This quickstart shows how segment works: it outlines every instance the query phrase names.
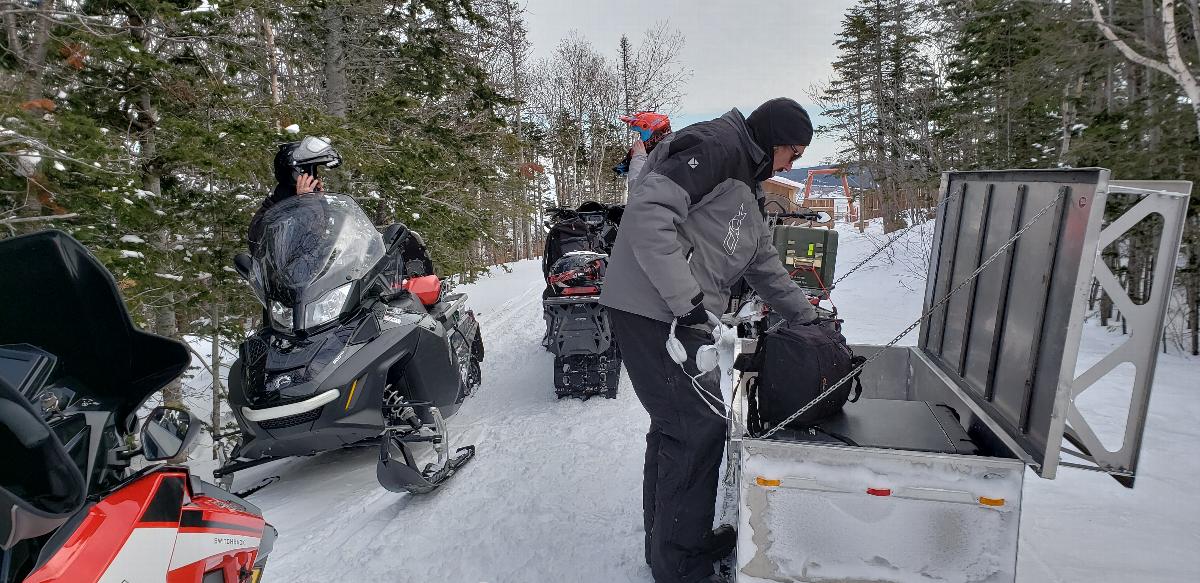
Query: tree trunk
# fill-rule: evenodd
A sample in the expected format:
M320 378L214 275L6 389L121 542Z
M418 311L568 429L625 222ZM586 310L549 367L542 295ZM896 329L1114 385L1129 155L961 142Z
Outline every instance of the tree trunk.
M8 43L7 49L19 63L25 61L26 56L15 13L7 10L4 14L4 23L6 35Z
M173 291L167 291L161 297L162 305L154 309L154 330L156 334L164 337L177 339L179 338L175 306L175 296ZM184 406L181 378L175 378L162 390L164 404L170 406Z
M620 62L622 82L624 113L628 115L633 113L633 108L630 88L632 59L630 43L627 36L622 35L619 46L620 52Z
M211 424L214 446L212 452L213 459L217 459L216 437L221 433L221 418L222 386L220 377L221 365L220 325L221 309L220 297L217 296L212 300L210 316L212 321L212 331L210 365L212 376L212 403Z
M279 82L279 66L275 48L275 37L274 26L266 14L260 14L260 26L267 62L268 85L270 98L272 106L278 106L281 100ZM280 131L283 126L282 120L275 117L274 121L276 131Z
M50 15L55 9L56 0L43 0L36 14L32 39L28 49L28 60L26 66L26 98L31 100L43 97L43 76L51 28L56 21Z
M345 48L345 24L342 6L330 0L322 11L322 19L326 28L324 59L325 90L324 101L328 114L340 118L345 118L347 113L347 86Z
M1161 38L1158 33L1156 24L1158 20L1155 16L1155 0L1143 0L1144 37L1148 48L1152 53L1157 53L1159 44L1156 39ZM1158 108L1155 98L1154 84L1156 77L1156 72L1152 67L1146 66L1143 69L1143 95L1148 96L1145 101L1146 112L1148 119L1155 119ZM1161 131L1157 125L1151 125L1147 131L1147 149L1154 151L1158 150L1161 136Z
M1200 355L1200 227L1200 218L1193 217L1188 256L1188 276L1184 280L1188 317L1188 326L1191 338L1191 353L1195 356Z
M1197 49L1198 57L1200 57L1200 2L1197 0L1188 0L1187 7L1189 13L1192 30L1192 37Z
M1076 102L1083 89L1083 76L1079 75L1074 82L1069 83L1064 89L1064 97L1062 105L1062 117L1063 121L1061 146L1058 158L1059 163L1065 165L1070 148L1074 125L1077 115L1077 107Z
M1186 291L1188 304L1188 323L1191 339L1191 354L1194 356L1200 356L1200 282L1197 281L1197 276L1193 273L1192 281L1187 287Z

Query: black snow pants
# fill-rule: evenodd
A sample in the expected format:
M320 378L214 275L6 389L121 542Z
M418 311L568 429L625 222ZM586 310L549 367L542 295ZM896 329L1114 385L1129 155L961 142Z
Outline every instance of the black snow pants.
M650 417L644 470L643 503L647 561L657 583L693 582L705 579L713 574L713 561L703 551L704 536L712 530L718 477L727 431L726 421L706 406L679 365L672 361L665 348L670 324L626 312L608 308L617 343L621 348L625 367L637 395ZM711 343L711 336L693 328L677 327L676 336L684 345L690 358L685 365L688 374L695 376L698 372L692 359L698 346ZM697 378L703 388L720 400L719 372L713 371Z

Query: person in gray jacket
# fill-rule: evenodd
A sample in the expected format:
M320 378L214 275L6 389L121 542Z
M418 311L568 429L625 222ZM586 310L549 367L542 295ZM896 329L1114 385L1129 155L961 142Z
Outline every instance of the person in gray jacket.
M719 316L728 305L730 288L743 277L774 310L795 325L815 320L815 309L784 268L766 228L760 182L791 167L811 141L813 129L807 112L793 100L779 97L763 104L746 119L736 108L717 119L692 125L666 137L651 153L630 184L629 198L610 260L600 303L607 307L624 364L637 395L650 417L644 472L643 503L647 561L657 583L705 581L713 576L713 562L731 553L736 537L729 526L712 530L718 473L728 424L698 392L703 389L721 403L718 372L700 373L693 360L698 346L711 343L710 329L692 327L706 324L706 310ZM672 322L679 324L674 335L684 346L690 359L681 366L672 361L665 346Z

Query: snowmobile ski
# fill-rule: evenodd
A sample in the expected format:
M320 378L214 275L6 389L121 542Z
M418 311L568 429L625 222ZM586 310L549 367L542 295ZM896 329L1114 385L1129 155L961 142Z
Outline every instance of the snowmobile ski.
M241 498L245 498L279 481L281 476L272 476L261 481L257 484L244 490L234 493L234 495Z
M403 442L388 434L381 442L380 458L377 467L377 479L384 488L393 492L406 492L414 494L426 494L436 489L446 481L475 456L475 445L462 446L456 450L455 456L440 464L427 464L424 470L418 471L412 461L411 454Z
M448 451L448 438L444 419L438 408L423 402L412 401L399 403L388 407L401 410L397 417L402 422L386 428L381 436L379 458L377 465L377 479L388 491L421 494L432 492L475 456L475 448L472 444L458 448L452 457ZM437 461L419 469L409 445L422 442L431 444L437 456ZM426 424L417 412L417 407L427 411L432 423Z

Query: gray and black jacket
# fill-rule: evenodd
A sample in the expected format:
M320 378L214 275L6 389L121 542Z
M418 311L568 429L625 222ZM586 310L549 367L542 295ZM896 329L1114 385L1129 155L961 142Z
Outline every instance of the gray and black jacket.
M726 310L732 286L744 277L766 302L789 321L806 323L815 317L814 309L798 286L790 278L775 249L761 209L763 195L755 176L762 176L771 162L769 154L753 141L741 112L735 109L717 119L692 125L663 139L631 182L629 197L606 273L601 305L666 322L690 312L702 295L705 308L718 316Z

